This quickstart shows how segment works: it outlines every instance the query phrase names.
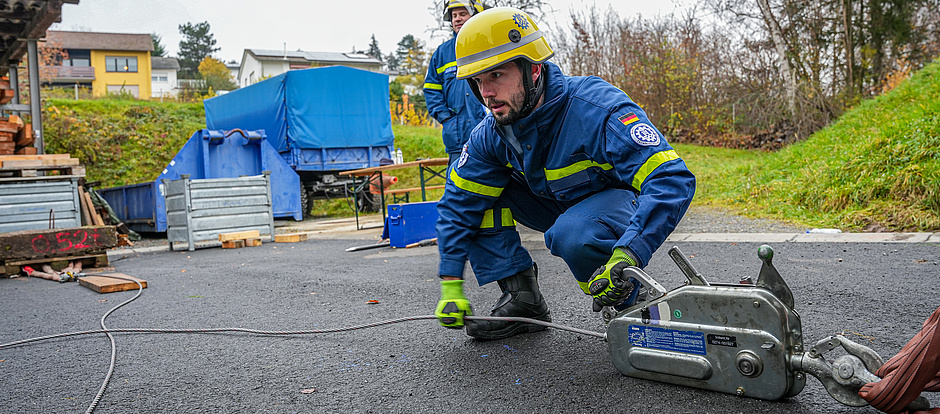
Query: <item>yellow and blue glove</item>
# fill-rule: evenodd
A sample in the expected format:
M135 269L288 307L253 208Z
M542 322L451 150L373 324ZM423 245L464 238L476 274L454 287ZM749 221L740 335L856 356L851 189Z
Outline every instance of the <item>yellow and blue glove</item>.
M605 306L614 306L624 301L636 290L636 280L623 276L623 270L630 266L636 266L636 261L625 251L616 247L611 257L607 263L596 270L587 285L586 293L590 294L593 299L593 311L598 312Z
M441 280L441 298L436 308L435 315L439 320L440 324L445 327L455 329L461 329L464 325L464 316L468 316L472 315L472 309L469 302L465 296L462 287L464 280Z

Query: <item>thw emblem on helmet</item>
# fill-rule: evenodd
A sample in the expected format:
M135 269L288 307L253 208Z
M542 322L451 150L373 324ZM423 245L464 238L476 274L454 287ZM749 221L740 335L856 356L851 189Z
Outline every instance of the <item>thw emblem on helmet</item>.
M513 17L515 24L521 29L526 29L529 27L529 23L527 19L521 14L516 13Z

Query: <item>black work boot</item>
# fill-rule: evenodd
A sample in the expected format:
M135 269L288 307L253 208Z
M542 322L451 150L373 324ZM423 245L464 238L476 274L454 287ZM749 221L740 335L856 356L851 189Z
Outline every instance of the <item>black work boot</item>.
M507 317L524 317L551 322L550 311L546 302L540 293L537 278L537 268L534 264L533 267L497 282L504 293L495 304L490 316ZM546 326L517 322L477 320L467 320L465 323L468 335L484 340L504 339L523 332L535 332L545 330Z

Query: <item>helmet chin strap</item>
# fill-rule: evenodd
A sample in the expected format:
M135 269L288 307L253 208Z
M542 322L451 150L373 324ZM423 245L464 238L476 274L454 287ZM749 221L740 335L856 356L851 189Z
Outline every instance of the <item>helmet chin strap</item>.
M523 118L529 116L535 108L544 92L544 87L545 83L543 73L544 65L539 72L539 77L533 82L531 74L532 72L532 63L525 59L517 59L516 63L522 73L523 86L525 93L525 99L523 107L520 112Z

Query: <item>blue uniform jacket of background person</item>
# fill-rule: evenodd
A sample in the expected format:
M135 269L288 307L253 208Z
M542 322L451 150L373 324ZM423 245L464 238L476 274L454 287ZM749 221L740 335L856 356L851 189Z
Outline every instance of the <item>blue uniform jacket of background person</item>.
M455 50L456 36L440 45L431 58L423 87L428 111L431 116L443 125L443 141L448 154L460 152L471 131L486 115L485 108L473 94L466 80L456 80L456 74L457 68Z
M469 241L480 226L485 211L493 205L507 184L513 170L521 172L534 194L564 203L573 203L591 194L610 188L632 189L637 195L637 209L624 234L620 236L615 247L627 247L637 256L639 267L645 267L654 252L674 229L690 204L694 193L695 178L683 161L649 121L644 111L622 91L597 77L565 77L556 65L547 61L543 72L547 79L544 103L527 117L511 125L522 152L517 152L500 133L491 113L473 131L460 160L454 163L438 209L440 216L437 226L441 257L439 274L461 276L467 257Z

